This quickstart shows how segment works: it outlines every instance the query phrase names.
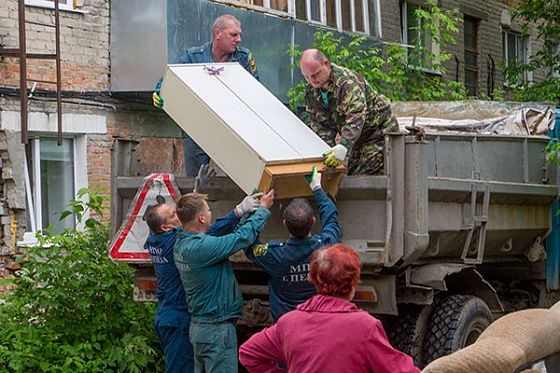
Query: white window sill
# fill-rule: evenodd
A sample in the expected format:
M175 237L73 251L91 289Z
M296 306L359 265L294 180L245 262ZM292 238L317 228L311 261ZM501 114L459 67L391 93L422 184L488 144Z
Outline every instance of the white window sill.
M46 4L42 2L31 0L26 0L25 2L25 6L37 8L49 9L54 10L55 8L54 2L53 4ZM62 13L63 12L82 14L86 14L89 12L68 7L62 4L61 3L59 9Z
M436 76L442 76L442 73L430 68L423 67L411 65L408 65L409 68L413 70Z
M503 87L507 89L522 89L526 83L529 87L530 86L532 85L532 81L528 81L530 82L524 82L520 84L516 84L505 82L503 82Z

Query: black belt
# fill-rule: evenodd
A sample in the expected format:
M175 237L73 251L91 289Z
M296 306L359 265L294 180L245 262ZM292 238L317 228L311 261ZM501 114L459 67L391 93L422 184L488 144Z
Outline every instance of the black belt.
M237 324L238 319L236 318L231 318L224 320L215 322L209 321L202 321L194 319L191 319L191 323L204 324L220 324L229 323L235 325Z

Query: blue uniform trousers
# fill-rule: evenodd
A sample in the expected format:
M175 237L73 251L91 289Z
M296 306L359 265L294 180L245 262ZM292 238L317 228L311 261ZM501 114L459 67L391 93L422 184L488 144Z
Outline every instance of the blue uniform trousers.
M165 359L166 373L190 373L194 372L193 348L189 340L189 334L190 314L186 313L187 317L176 325L171 326L167 325L162 325L156 321L155 329L165 354Z

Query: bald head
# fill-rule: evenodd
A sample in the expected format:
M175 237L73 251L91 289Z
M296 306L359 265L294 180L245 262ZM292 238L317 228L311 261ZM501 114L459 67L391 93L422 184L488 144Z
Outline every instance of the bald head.
M302 74L308 83L314 88L327 88L327 87L331 72L331 66L330 62L320 50L316 49L307 49L302 54L300 61L300 69Z
M323 63L327 59L323 52L318 49L306 49L302 54L300 61L300 65L303 63L307 63L311 61L314 61L318 63Z

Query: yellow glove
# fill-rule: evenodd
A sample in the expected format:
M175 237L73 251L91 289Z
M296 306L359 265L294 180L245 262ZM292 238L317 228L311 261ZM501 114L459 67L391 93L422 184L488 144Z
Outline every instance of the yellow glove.
M348 151L346 147L340 144L335 145L335 146L323 153L323 156L326 157L323 162L326 166L331 167L337 167L343 164L345 158Z
M164 100L159 94L159 90L155 90L157 91L154 91L152 97L154 106L160 109L162 109L164 105Z

